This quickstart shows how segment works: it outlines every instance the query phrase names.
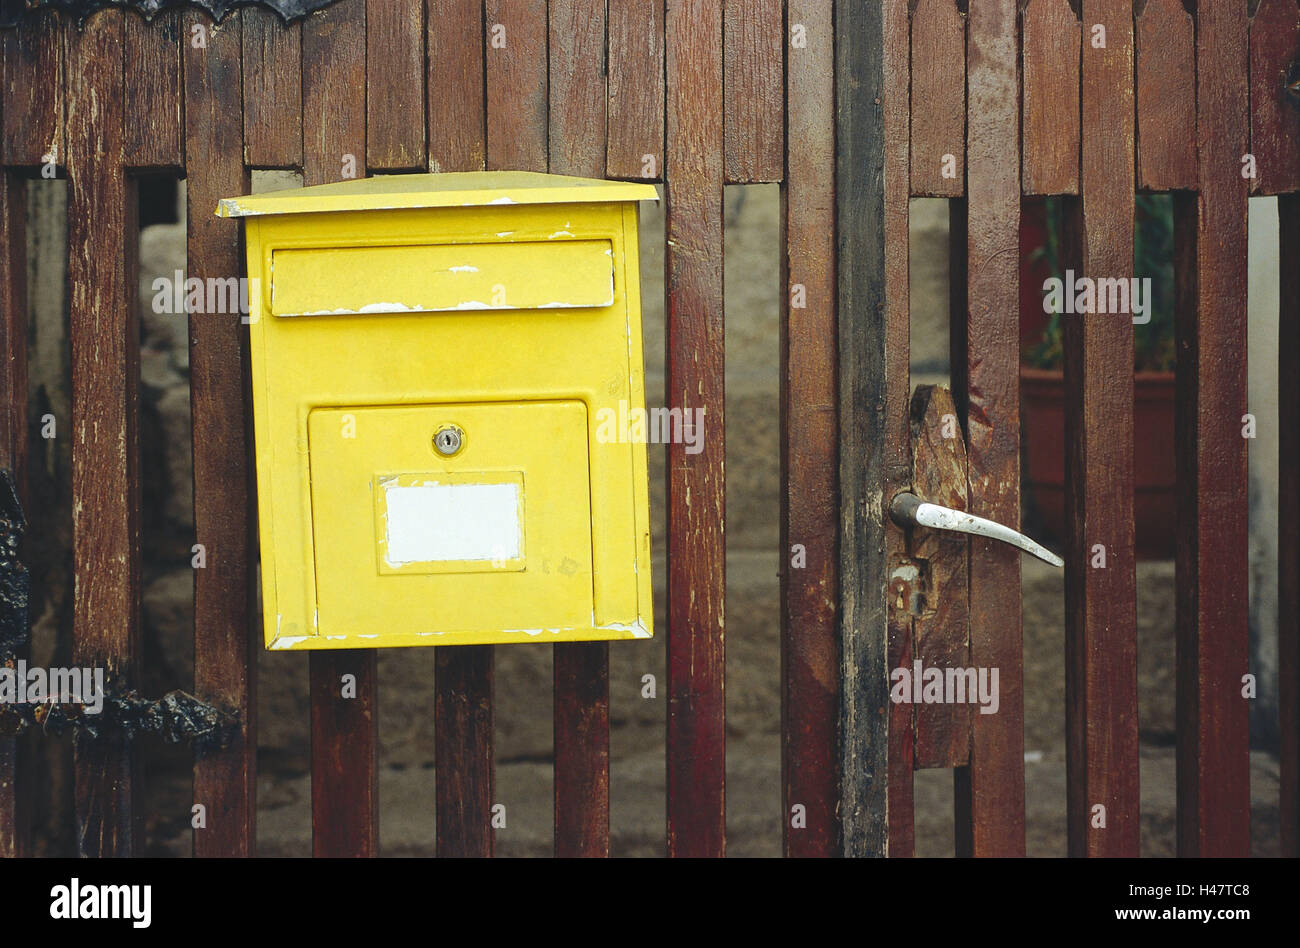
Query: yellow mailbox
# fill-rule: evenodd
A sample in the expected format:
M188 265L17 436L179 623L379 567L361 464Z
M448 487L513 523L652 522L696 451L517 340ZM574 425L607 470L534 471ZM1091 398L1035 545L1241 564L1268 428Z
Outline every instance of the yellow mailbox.
M653 186L522 172L386 176L222 200L217 215L245 218L263 607L267 648L296 649L604 640L650 637L652 618L645 438L604 422L644 408L636 201L657 197Z

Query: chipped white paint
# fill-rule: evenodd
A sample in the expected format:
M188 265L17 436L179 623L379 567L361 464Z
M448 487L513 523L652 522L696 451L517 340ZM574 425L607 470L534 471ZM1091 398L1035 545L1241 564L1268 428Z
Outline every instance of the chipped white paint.
M296 637L278 637L271 643L271 648L275 650L284 650L294 648L301 643L311 638L307 636L298 636Z
M476 273L480 272L478 267L470 265L451 266L448 272L457 273Z

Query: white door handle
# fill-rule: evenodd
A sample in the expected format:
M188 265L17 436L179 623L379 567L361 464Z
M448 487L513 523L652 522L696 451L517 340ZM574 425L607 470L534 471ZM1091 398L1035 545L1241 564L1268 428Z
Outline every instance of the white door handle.
M900 526L919 526L992 538L1012 545L1056 567L1063 567L1064 560L1025 535L993 521L939 505L923 501L912 493L902 492L893 497L890 504L890 516Z

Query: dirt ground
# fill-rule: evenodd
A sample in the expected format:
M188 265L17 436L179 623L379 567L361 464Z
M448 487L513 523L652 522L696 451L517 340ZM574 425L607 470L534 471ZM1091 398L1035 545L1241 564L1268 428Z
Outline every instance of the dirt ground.
M774 186L729 189L727 203L727 807L728 853L734 856L778 856L781 841L778 534L779 493L779 197ZM187 368L184 327L147 317L143 371L147 414L143 438L151 463L153 524L146 523L146 683L149 691L188 686L191 676L192 575L188 563ZM611 648L611 830L615 856L648 856L664 854L665 778L664 453L651 446L656 637L650 642L614 643ZM551 649L512 645L496 649L496 799L507 806L507 826L496 833L497 853L503 856L549 856L553 831ZM1065 855L1063 581L1061 572L1025 557L1022 590L1025 667L1025 732L1028 852L1039 856ZM433 651L411 649L381 652L379 666L381 849L387 855L433 854ZM258 852L272 857L311 854L309 707L306 655L262 652L258 672ZM1171 855L1174 847L1173 564L1159 561L1139 566L1139 669L1143 851L1145 855ZM145 800L150 853L188 856L191 795L188 751L146 744ZM914 237L914 382L943 380L947 329L937 322L944 291L937 281L946 239L922 226ZM646 209L643 220L643 289L649 399L663 401L663 220L661 211ZM952 780L947 772L924 771L915 779L918 855L952 854ZM1267 754L1252 756L1255 851L1263 856L1277 852L1277 762ZM141 281L145 293L152 275L184 266L183 222L146 231ZM644 674L656 675L660 688L654 700L640 697ZM66 778L49 789L67 795Z

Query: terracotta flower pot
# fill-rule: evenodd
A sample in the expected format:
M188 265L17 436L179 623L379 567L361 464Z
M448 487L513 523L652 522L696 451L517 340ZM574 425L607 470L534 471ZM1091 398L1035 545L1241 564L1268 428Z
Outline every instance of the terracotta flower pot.
M1172 558L1175 550L1176 476L1174 427L1175 377L1173 372L1137 372L1134 377L1135 407L1135 487L1136 553L1139 560ZM1031 524L1059 545L1065 536L1065 421L1063 371L1020 367L1024 468L1021 481Z

